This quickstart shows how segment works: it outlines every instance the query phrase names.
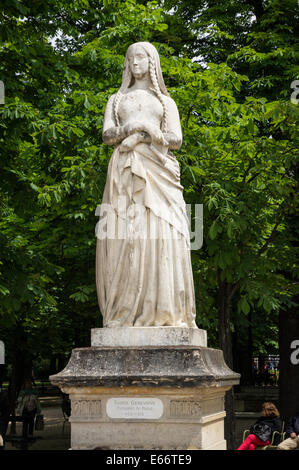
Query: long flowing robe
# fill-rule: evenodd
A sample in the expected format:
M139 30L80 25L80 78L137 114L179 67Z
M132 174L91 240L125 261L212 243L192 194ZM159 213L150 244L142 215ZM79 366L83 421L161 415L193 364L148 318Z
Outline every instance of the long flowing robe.
M158 150L152 145L143 143L137 145L133 151L122 152L116 147L110 159L101 209L109 207L108 211L103 210L100 222L106 217L106 235L98 234L96 261L96 279L99 304L103 317L104 326L182 326L195 327L195 297L190 252L189 224L182 192L183 188L173 172L166 169L162 163Z

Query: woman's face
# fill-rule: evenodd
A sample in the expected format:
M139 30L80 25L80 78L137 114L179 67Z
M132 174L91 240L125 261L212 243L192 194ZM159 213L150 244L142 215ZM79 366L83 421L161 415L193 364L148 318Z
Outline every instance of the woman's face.
M139 79L143 78L148 74L149 70L149 59L147 54L142 47L138 45L133 45L130 49L128 56L129 63L131 72L134 77L134 78Z

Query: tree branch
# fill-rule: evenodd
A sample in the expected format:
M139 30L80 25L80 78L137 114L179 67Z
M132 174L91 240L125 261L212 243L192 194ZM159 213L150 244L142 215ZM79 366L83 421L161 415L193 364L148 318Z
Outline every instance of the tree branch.
M278 226L281 222L282 218L282 213L281 215L273 228L270 235L269 236L266 240L264 244L260 249L257 254L258 257L262 255L265 251L273 239L278 227Z
M229 295L228 296L228 303L230 303L233 297L239 288L240 286L241 280L239 279L233 286L233 287Z

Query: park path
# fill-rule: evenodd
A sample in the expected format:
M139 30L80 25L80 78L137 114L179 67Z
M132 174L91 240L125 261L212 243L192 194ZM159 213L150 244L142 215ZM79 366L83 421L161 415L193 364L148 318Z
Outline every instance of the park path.
M38 436L42 438L38 440L28 449L30 450L69 450L71 446L70 441L70 423L65 423L63 427L64 420L61 408L61 398L57 397L41 397L42 412L44 416L45 426L44 431L34 431L34 437ZM236 427L236 440L238 446L242 441L243 429L249 429L250 425L254 423L260 414L257 412L237 412ZM9 442L6 443L6 451L18 450ZM17 434L21 435L22 424L17 422Z
M42 412L44 416L45 427L43 431L34 431L34 437L41 436L28 450L68 450L70 447L70 424L66 422L63 427L64 420L60 405L43 406L42 402ZM10 442L7 442L5 451L17 450ZM17 435L21 435L22 425L21 423L17 423Z

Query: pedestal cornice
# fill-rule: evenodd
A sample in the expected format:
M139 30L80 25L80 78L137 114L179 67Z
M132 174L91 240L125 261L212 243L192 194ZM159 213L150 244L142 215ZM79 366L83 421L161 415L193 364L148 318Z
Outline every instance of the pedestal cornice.
M224 361L222 351L208 348L189 346L148 346L146 347L94 347L74 349L69 362L65 369L58 374L50 377L51 382L60 387L64 385L80 387L89 387L98 386L110 387L137 386L142 387L146 386L165 387L214 387L232 386L239 383L239 375L229 369Z

